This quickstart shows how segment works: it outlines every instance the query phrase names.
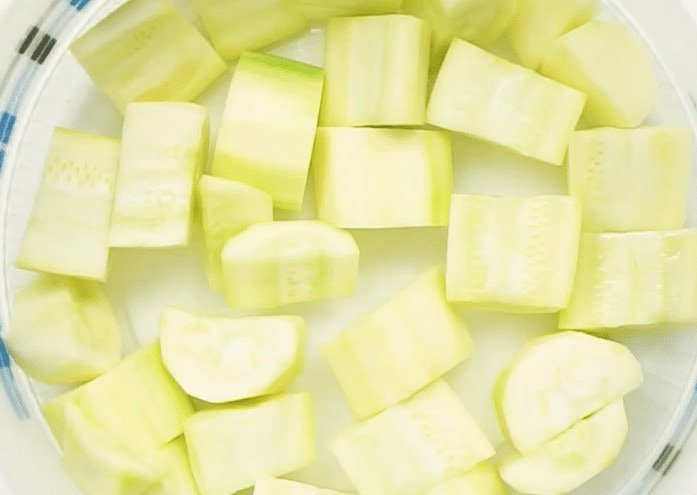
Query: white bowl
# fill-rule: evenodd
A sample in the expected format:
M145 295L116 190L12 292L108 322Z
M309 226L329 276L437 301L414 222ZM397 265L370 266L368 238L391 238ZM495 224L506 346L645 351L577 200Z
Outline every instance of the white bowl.
M22 54L17 54L0 91L0 136L2 171L0 197L0 246L4 268L0 288L0 311L5 328L12 294L32 276L12 266L36 192L51 131L57 125L113 135L120 132L120 116L93 84L66 48L79 33L122 2L110 0L55 0L41 17L17 16L11 29L28 33L34 25L39 30ZM428 267L444 261L446 230L436 228L354 233L362 250L359 290L353 298L283 308L304 315L311 326L306 370L292 388L312 391L316 403L319 456L316 464L291 476L295 478L338 489L350 490L350 484L325 445L339 430L350 422L351 416L333 377L319 354L318 347L357 316L381 303L397 288ZM647 383L627 399L631 433L619 459L610 469L573 493L588 495L630 495L647 493L670 467L697 414L697 333L689 331L617 337L634 351L644 367ZM163 251L115 250L112 270L106 289L116 307L131 349L156 337L156 315L163 306L180 303L210 313L231 314L220 295L210 291L205 280L199 242L189 248ZM10 365L0 346L0 374L8 400L0 409L0 472L10 495L71 495L79 493L61 469L59 453L40 416L39 404L62 391L32 382L17 368ZM603 16L629 23L652 49L660 76L660 102L650 119L651 123L689 126L697 132L695 99L690 93L697 95L697 71L690 52L697 44L697 30L679 0L612 0L605 3ZM556 316L519 316L466 312L466 317L477 346L473 357L447 377L492 439L502 441L490 399L491 386L504 364L529 336L556 330ZM507 194L565 193L565 169L534 162L465 138L455 138L456 191ZM315 30L273 51L278 54L320 65L322 61L322 29ZM217 128L230 74L226 74L198 100L211 107L213 130ZM697 190L693 179L689 219L691 226L697 226ZM313 207L309 193L303 214L310 217Z

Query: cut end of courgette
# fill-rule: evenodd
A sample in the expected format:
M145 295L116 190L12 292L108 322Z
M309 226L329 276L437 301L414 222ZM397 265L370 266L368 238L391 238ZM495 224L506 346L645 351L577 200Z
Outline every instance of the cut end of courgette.
M163 311L160 318L160 336L163 361L172 375L189 395L210 403L223 403L246 399L277 392L293 379L300 369L306 325L302 318L291 316L260 316L235 319L197 315L171 306Z
M524 494L547 495L556 495L568 493L609 467L618 456L627 436L628 426L623 402L621 398L576 424L527 456L514 453L502 458L499 469L505 482L519 492Z
M121 359L121 334L112 308L99 283L51 275L41 275L14 296L10 318L9 330L5 339L12 356L27 374L36 379L51 384L86 382L107 372L118 364Z
M505 371L496 387L495 400L505 430L515 448L526 456L540 447L584 418L639 387L643 381L641 366L629 349L618 343L578 332L563 332L534 339L525 346Z
M541 71L546 76L584 92L588 98L582 117L594 127L603 126L630 128L639 126L650 113L657 99L657 83L649 53L628 26L598 21L592 21L566 34L554 42L542 62Z

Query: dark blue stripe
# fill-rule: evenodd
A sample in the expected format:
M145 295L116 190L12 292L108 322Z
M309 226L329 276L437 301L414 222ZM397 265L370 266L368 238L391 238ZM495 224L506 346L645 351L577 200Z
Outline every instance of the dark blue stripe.
M0 149L0 171L4 165L5 151L4 149Z
M0 142L7 144L8 143L13 130L16 119L16 116L5 111L0 118Z
M4 341L0 336L0 381L18 418L21 420L29 419L30 415L28 409L20 392L19 391L12 371L10 358Z
M1 337L0 339L0 368L8 368L11 366L10 359L6 346L3 339Z
M13 375L11 369L7 367L0 368L0 381L15 412L18 419L22 420L26 420L30 418L30 414L25 402L17 386Z
M70 0L70 4L78 10L78 11L83 9L89 2L91 0Z

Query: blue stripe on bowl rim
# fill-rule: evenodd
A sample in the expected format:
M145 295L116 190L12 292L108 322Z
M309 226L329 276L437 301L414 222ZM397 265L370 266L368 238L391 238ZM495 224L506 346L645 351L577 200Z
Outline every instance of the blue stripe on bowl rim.
M49 57L58 37L69 23L89 4L91 0L54 0L46 13L35 26L31 26L26 38L21 41L14 59L6 75L0 84L0 99L4 94L9 96L0 100L0 173L2 178L8 148L11 142L22 106L41 66ZM0 381L5 394L18 420L30 419L30 412L17 384L12 362L0 328ZM36 48L28 51L36 43Z

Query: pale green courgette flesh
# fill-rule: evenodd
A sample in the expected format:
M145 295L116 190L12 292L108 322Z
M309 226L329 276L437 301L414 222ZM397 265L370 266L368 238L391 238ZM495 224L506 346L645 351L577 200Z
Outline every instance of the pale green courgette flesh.
M429 55L430 32L426 23L417 17L405 15L383 15L385 16L341 17L332 19L327 25L325 55L326 79L320 121L323 126L367 126L410 125L417 126L425 124L425 112Z
M261 316L241 318L207 317L172 307L163 309L159 324L162 355L164 363L174 378L189 395L210 403L222 403L251 398L278 392L294 378L300 370L306 327L303 318L290 316Z
M438 381L406 401L390 408L374 417L350 427L333 442L332 448L340 463L361 495L420 495L435 485L464 472L494 455L495 450L455 393L444 381Z
M519 0L519 9L514 21L507 34L508 40L518 56L522 65L534 70L539 69L540 62L548 52L551 45L559 37L571 30L591 20L597 14L600 4L600 0Z
M514 447L525 455L533 453L542 445L569 428L582 419L639 387L643 381L641 366L628 348L618 343L578 332L563 332L538 338L528 342L502 374L495 388L494 397L501 425Z
M103 281L107 279L109 252L108 237L110 227L119 153L119 141L114 138L98 136L57 128L54 132L46 160L42 179L26 232L22 241L16 263L19 268Z
M333 490L320 488L310 485L278 478L261 478L255 483L254 495L350 495Z
M128 444L115 439L109 432L101 430L76 403L65 406L64 416L63 459L65 469L78 486L88 495L126 495L146 493L147 489L156 485L159 477L158 469L154 464L134 453Z
M312 163L318 219L339 227L350 228L391 228L447 225L453 178L451 142L448 133L437 131L386 129L320 128L317 135Z
M306 30L307 22L301 14L292 10L288 0L192 0L191 2L206 32L217 52L227 61L233 61L246 51L262 49Z
M153 461L159 472L159 478L158 483L146 490L142 495L200 495L200 493L194 479L189 460L187 447L183 436L180 436L157 451L152 457Z
M395 13L399 10L403 0L286 0L288 6L309 19L314 20L323 20L334 17L365 15L374 15Z
M452 42L436 79L427 108L427 123L503 146L523 155L556 165L562 164L571 134L575 129L584 107L585 94L541 76L535 72L513 64L462 40L456 38Z
M276 207L294 211L300 210L303 200L317 125L324 78L322 69L297 62L269 55L247 52L238 61L229 90L212 166L213 175L249 184L270 194Z
M227 495L252 486L260 478L270 476L281 476L311 464L315 457L315 439L310 394L300 393L272 397L264 401L245 402L235 405L198 412L187 421L185 433L193 473L202 495Z
M194 185L200 176L205 162L209 137L207 108L192 103L138 102L127 105L123 129L122 145L110 235L110 246L115 247L172 247L188 245L189 240L194 201Z
M697 229L686 229L676 231L642 232L610 234L587 234L582 236L576 280L568 308L560 314L559 328L569 329L600 330L625 326L650 325L662 323L681 324L691 324L697 321L697 307L694 303L697 298Z
M219 290L223 290L223 271L221 259L221 252L226 242L255 223L268 222L273 221L273 204L270 195L246 184L204 174L199 181L197 190L201 224L203 229L205 249L205 257L208 281L212 288Z
M426 21L433 31L431 45L432 65L439 65L443 58L453 38L459 38L473 43L480 46L487 46L498 40L502 36L516 16L518 9L519 0L405 0L403 11L407 13L420 17Z
M159 342L147 346L124 359L118 366L102 376L44 405L42 409L46 420L60 444L64 431L64 416L66 407L75 406L106 435L138 452L149 451L159 448L183 433L185 420L194 412L190 400L170 375L162 363Z
M122 112L131 101L190 101L196 97L211 83L226 70L226 65L206 40L168 0L129 0L72 43L70 48L72 53L82 65L96 84Z
M225 289L228 302L232 308L249 309L273 308L287 304L311 301L319 299L349 296L355 289L358 269L359 251L354 239L349 233L316 221L285 221L255 224L226 244L222 253Z
M105 373L118 364L121 359L121 334L112 308L99 283L51 275L41 275L14 296L10 316L9 330L5 340L15 361L29 376L46 383L75 383L88 381Z
M65 410L65 431L63 441L63 462L68 473L81 488L89 495L200 495L193 477L188 458L186 445L182 436L159 448L145 451L135 451L130 445L113 438L108 432L101 430L77 405L71 404Z
M503 457L500 462L500 473L505 482L519 492L524 494L545 495L558 495L570 492L609 467L618 456L627 436L628 426L623 401L619 399L576 424L529 455L525 456L515 453Z
M485 461L474 468L449 480L439 484L427 492L427 495L508 495L508 492L501 479L498 471L495 465L490 461Z
M573 286L581 224L580 208L576 200L567 196L505 197L473 195L453 195L448 240L446 280L447 297L449 301L505 312L534 313L556 312L567 306Z
M360 418L369 417L407 398L466 359L472 351L472 342L464 323L455 313L445 300L444 277L442 269L438 267L430 270L399 291L381 307L357 320L335 338L324 346L323 352L334 372L354 413Z
M574 132L570 143L568 154L568 181L569 193L580 201L583 213L583 230L589 232L623 232L682 229L685 224L687 209L689 182L692 160L692 143L689 129L679 128L649 127L629 130L606 128Z
M584 92L588 97L583 116L586 121L594 127L604 126L624 128L638 127L647 118L657 100L657 82L649 52L628 26L598 21L593 21L571 31L554 42L542 62L541 74Z

